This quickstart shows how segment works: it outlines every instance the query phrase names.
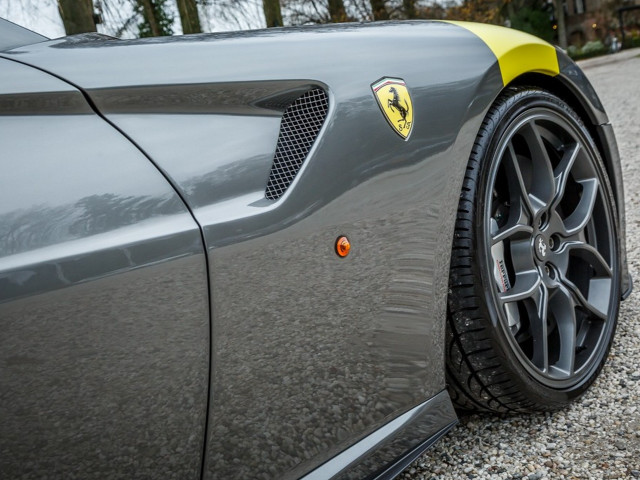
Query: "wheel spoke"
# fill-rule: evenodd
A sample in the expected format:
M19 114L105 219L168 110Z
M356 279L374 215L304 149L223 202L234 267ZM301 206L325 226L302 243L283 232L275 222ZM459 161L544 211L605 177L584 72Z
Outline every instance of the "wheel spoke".
M586 298L578 287L570 280L562 276L561 281L562 285L568 290L569 294L573 297L575 305L581 307L588 313L602 320L607 320L607 315L606 308L602 308L604 303L608 304L608 300L605 302L601 294L603 283L593 283L595 279L591 280L590 284L596 285L597 291L595 295L591 296L591 300Z
M553 253L552 263L560 273L562 275L566 275L569 268L570 260L570 250L566 245L563 245L554 252Z
M554 197L555 187L555 180L551 160L540 131L540 127L536 124L535 120L531 120L523 126L520 132L526 143L530 151L532 163L532 191L530 195L530 199L536 217L543 208L547 207Z
M563 286L559 286L553 294L550 300L550 307L553 313L557 327L560 340L560 347L557 362L549 368L549 372L555 376L566 377L573 375L575 368L576 333L576 320L574 295Z
M531 297L537 290L541 282L538 272L534 270L529 270L531 271L521 272L516 274L516 278L513 287L505 292L499 294L499 297L502 303L517 302Z
M548 345L547 310L548 312L548 291L545 285L541 283L532 297L535 305L535 316L531 317L530 325L533 342L533 353L532 362L544 372L548 371L549 366Z
M525 213L523 204L519 203L518 205L512 206L507 224L501 228L492 235L492 246L511 237L530 237L534 230L527 224L528 220L527 214Z
M573 255L580 258L589 264L593 268L597 275L595 276L612 278L613 274L611 267L598 251L592 246L584 242L578 241L572 241L566 243L564 248L569 255Z
M565 149L563 156L559 164L554 171L555 179L555 184L554 199L552 202L551 208L555 208L563 198L567 182L569 178L571 170L580 151L580 145L576 143L569 148Z
M520 215L524 212L532 218L535 212L531 204L529 194L524 181L521 168L519 164L516 152L512 142L508 143L503 159L508 180L510 196L512 207L518 205L519 207L518 212Z
M592 215L593 209L598 193L598 182L595 178L583 180L579 182L582 186L582 195L575 209L564 221L564 232L562 232L564 236L571 236L581 231L586 226Z

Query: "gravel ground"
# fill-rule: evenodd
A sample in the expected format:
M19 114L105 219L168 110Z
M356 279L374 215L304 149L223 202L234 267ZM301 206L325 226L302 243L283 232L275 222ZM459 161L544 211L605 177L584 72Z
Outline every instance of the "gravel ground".
M627 231L627 245L631 272L636 282L635 291L621 307L618 330L608 362L591 390L567 410L551 414L526 416L514 415L501 417L475 415L463 418L458 426L410 467L400 478L404 480L433 479L617 479L640 478L640 208L640 87L640 49L633 49L613 55L585 61L581 65L600 96L614 126L620 150L625 180Z

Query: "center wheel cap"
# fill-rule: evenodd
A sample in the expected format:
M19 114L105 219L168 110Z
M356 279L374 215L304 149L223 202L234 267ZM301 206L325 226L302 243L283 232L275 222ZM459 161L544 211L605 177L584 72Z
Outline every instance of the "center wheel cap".
M549 244L543 235L539 235L535 238L534 245L534 251L537 259L543 262L547 259L549 252Z

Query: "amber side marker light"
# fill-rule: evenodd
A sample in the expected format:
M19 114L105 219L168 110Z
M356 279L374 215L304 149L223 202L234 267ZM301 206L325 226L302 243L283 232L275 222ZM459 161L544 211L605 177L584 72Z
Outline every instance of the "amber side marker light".
M351 248L351 244L349 240L346 236L340 236L336 241L335 249L338 256L342 258L346 257L349 253Z

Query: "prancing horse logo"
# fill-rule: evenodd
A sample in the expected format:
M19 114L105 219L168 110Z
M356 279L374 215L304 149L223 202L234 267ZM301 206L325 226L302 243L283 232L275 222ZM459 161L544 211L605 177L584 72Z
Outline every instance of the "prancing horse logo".
M545 257L546 255L547 246L541 236L538 239L538 247L541 257Z
M409 112L409 106L407 100L404 100L405 106L401 105L399 96L396 87L392 87L388 90L393 95L392 99L388 99L387 104L389 108L393 111L395 108L399 112L402 118L398 121L403 123L402 127L406 129L407 123L407 116Z
M411 97L405 83L402 79L385 77L372 84L372 89L379 105L388 122L391 126L405 141L409 136L412 130L413 122L413 113Z

